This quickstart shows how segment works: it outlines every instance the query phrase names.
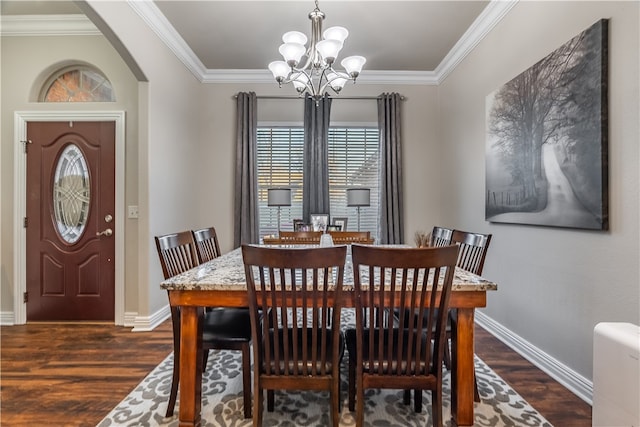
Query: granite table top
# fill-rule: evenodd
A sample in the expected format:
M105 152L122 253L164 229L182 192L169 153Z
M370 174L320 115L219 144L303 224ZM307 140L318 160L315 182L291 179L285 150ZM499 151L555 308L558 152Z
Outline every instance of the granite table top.
M184 291L190 290L211 291L234 291L247 289L246 280L241 248L236 248L228 253L164 281L160 285L162 289ZM463 269L456 268L452 287L452 291L488 291L497 290L497 284ZM350 252L348 251L342 288L346 291L353 290L353 273ZM309 246L296 245L288 247L299 249Z

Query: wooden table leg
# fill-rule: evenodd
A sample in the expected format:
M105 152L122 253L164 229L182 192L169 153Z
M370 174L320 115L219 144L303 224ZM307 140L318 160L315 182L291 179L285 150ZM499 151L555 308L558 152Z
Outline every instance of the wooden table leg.
M180 373L179 418L179 426L201 426L201 399L202 377L202 320L202 307L182 306L181 311L180 359Z
M458 308L457 315L453 315L452 334L452 376L451 380L452 392L452 416L457 426L472 426L474 423L474 308Z

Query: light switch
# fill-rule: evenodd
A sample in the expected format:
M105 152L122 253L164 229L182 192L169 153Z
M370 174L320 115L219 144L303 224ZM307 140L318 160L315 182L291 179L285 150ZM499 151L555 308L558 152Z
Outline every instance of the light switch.
M136 205L132 205L128 206L128 218L131 219L136 219L139 217L138 206Z

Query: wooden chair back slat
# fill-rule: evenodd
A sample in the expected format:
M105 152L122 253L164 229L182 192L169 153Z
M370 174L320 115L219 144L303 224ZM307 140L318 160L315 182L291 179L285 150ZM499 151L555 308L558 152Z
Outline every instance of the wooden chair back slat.
M451 240L453 232L452 229L436 226L434 226L431 233L430 246L434 247L447 246L451 244Z
M488 234L475 233L458 230L454 230L452 234L451 243L457 244L460 248L457 264L457 266L478 275L482 274L486 256L492 235Z
M156 237L155 238L156 245L159 256L164 278L167 279L195 267L200 264L196 250L194 240L191 231L185 231Z
M214 227L210 227L192 231L194 239L196 244L196 248L200 263L203 263L211 260L221 255L219 244L216 231Z

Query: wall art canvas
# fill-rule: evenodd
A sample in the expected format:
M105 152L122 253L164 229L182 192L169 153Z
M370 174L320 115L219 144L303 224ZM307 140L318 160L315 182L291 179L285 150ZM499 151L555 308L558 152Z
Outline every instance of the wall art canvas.
M491 222L513 223L601 230L608 230L608 101L607 92L608 70L608 20L602 19L551 53L531 67L486 97L487 134L486 143L486 182L485 219Z

